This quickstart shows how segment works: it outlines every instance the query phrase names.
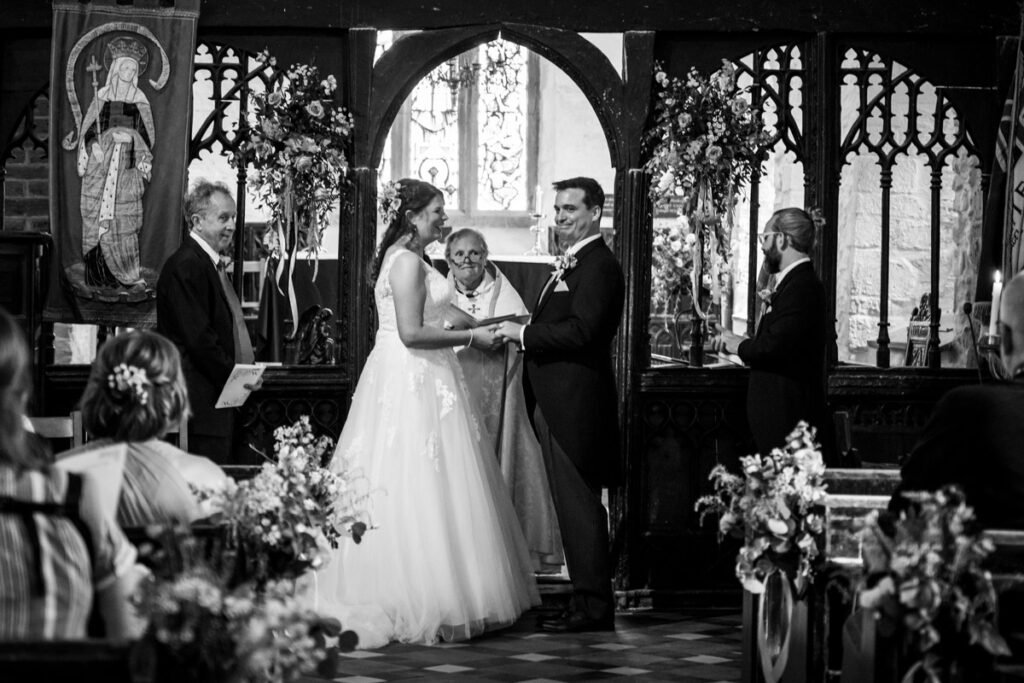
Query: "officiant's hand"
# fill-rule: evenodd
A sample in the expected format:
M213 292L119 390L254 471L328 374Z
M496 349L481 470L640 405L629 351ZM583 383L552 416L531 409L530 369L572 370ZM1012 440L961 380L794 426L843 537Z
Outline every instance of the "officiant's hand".
M502 342L511 342L519 344L521 339L521 331L524 325L511 321L505 321L498 324L496 333Z

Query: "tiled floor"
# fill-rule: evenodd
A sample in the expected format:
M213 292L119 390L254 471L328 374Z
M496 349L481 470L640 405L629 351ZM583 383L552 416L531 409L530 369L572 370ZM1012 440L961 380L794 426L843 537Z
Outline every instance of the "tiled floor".
M616 616L616 632L561 635L542 633L536 627L536 614L528 613L512 628L464 643L423 646L393 644L377 651L358 651L342 655L338 676L332 680L347 683L371 683L412 679L433 680L548 683L598 680L679 681L709 683L740 680L740 618L738 614L700 616L679 612L639 611ZM322 683L323 679L305 679L305 683Z

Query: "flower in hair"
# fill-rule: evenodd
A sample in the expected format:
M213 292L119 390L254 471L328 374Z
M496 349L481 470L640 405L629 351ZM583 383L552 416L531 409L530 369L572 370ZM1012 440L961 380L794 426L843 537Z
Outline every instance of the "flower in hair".
M150 382L144 370L136 366L122 363L117 365L107 377L107 384L117 395L123 395L130 392L139 405L147 405L149 394L147 388Z
M385 225L389 225L397 218L401 205L402 199L399 191L400 187L396 181L389 181L380 188L378 193L379 213L382 218Z
M556 280L560 280L571 270L577 266L577 259L575 254L564 253L556 258L555 265L555 274Z

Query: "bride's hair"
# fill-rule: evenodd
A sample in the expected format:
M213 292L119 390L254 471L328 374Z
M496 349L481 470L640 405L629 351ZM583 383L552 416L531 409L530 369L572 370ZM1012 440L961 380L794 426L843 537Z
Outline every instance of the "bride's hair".
M427 182L410 178L402 178L395 183L401 201L394 217L386 229L370 268L369 276L370 284L375 285L383 263L384 256L388 249L404 236L415 232L415 227L407 220L406 215L410 211L415 214L425 209L435 197L443 196L441 190Z

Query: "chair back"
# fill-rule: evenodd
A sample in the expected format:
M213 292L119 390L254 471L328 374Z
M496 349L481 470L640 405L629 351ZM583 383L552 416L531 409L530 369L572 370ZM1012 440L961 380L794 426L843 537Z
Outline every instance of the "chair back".
M11 683L31 682L62 683L81 683L85 681L103 681L107 683L131 683L133 679L130 661L131 644L127 642L96 639L45 641L0 641L0 678Z
M48 440L66 440L72 448L80 446L85 443L85 434L81 411L76 411L67 416L48 416L32 417L28 418L33 431L39 436Z
M182 450L188 452L188 430L188 416L182 418L179 424L172 427L167 432L166 436L172 437L171 441L176 442L177 447Z

